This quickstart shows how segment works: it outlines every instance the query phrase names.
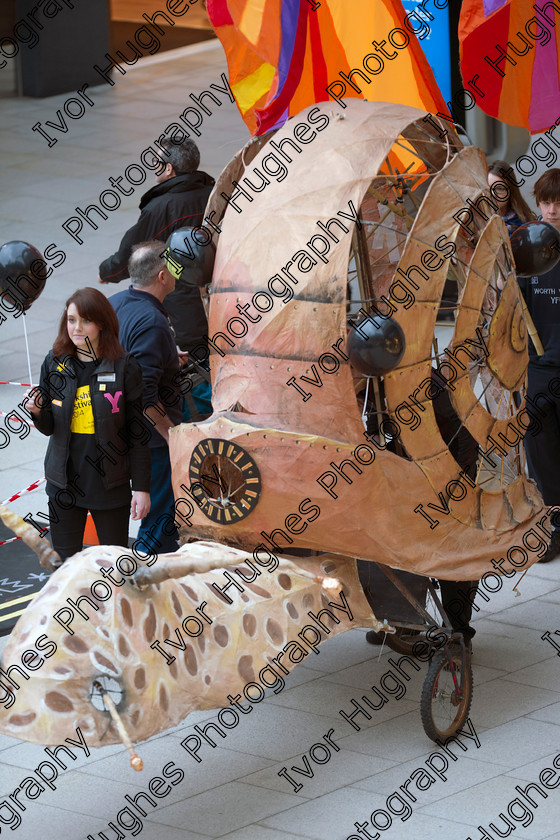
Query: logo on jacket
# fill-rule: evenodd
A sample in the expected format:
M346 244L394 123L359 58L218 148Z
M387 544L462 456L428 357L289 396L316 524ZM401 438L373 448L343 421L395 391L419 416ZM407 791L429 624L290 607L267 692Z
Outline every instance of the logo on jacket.
M118 405L120 397L121 397L123 392L119 390L114 395L106 392L102 395L108 399L112 407L112 413L118 413L120 409L119 409Z

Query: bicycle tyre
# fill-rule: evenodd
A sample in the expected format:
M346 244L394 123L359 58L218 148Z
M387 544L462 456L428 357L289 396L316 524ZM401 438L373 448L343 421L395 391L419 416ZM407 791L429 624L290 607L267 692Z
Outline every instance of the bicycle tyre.
M452 673L444 650L435 653L427 673L423 687L420 706L422 725L427 736L434 741L444 741L455 733L463 724L468 716L472 700L472 691L473 683L471 663L469 654L465 652L465 670L463 684L463 699L458 701ZM461 650L457 648L451 652L451 658L459 680L462 659Z

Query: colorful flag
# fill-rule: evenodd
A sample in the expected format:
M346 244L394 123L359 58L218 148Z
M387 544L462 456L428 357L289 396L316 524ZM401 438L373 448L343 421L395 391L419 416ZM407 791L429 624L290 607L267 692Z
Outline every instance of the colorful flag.
M560 74L559 70L560 36L560 3L529 0L463 0L459 28L461 67L464 87L473 94L479 107L486 113L505 123L528 128L532 134L547 130L560 118Z
M352 97L410 105L433 112L448 112L418 39L429 36L431 13L406 13L400 0L241 0L208 0L207 7L210 20L225 49L229 68L229 81L242 115L253 135L259 135L282 125L286 119L312 104L333 98ZM448 14L435 9L434 14Z

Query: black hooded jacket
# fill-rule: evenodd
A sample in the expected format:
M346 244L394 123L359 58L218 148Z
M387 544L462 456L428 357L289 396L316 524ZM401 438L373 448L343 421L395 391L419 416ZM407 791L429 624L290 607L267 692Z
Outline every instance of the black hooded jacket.
M129 277L127 265L134 245L155 239L166 241L172 232L183 227L196 227L202 223L205 208L215 180L205 172L197 171L189 174L176 176L154 186L143 195L139 204L141 212L139 219L124 235L117 252L102 262L99 268L100 279L115 284ZM188 286L178 281L175 291L166 297L164 306L170 317L179 346L184 350L190 350L204 342L207 335L207 320L198 288Z
M106 492L132 481L132 490L148 492L150 485L150 455L146 442L149 435L146 429L142 408L143 385L141 368L136 359L128 353L115 360L102 359L89 376L91 407L94 420L94 435L73 435L71 425L75 404L79 369L84 367L76 357L68 355L60 362L50 350L41 367L39 391L41 407L38 415L34 415L35 426L41 433L50 437L45 460L45 472L48 495L55 495L55 488L66 489L72 477L68 473L68 465L74 446L83 446L83 438L91 438L91 448L100 466L90 462L92 475L98 472L102 477L99 482ZM86 498L82 506L90 505L103 509L107 505L100 499Z

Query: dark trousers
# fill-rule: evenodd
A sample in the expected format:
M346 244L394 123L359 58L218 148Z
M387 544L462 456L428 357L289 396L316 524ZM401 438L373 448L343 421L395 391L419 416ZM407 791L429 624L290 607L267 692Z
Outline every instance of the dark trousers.
M178 531L175 525L175 517L174 498L171 480L171 469L168 446L163 446L150 449L151 459L151 470L150 491L151 507L148 516L142 519L135 545L141 551L150 554L173 552L179 547Z
M48 499L51 536L53 547L63 561L82 550L88 509L73 506L69 509L62 508L54 497ZM107 545L128 546L128 528L130 513L130 503L125 506L108 510L90 510L96 529L100 545Z
M466 639L471 639L477 631L470 625L472 614L472 603L476 595L478 581L457 581L439 580L442 604L454 631L462 633Z
M467 475L475 480L478 450L478 446L476 441L465 427L461 427L461 422L455 412L448 392L444 391L436 396L433 401L434 412L440 433L444 441L448 444L450 452L453 457ZM456 581L440 580L442 605L449 618L453 630L462 633L466 639L472 638L476 631L470 625L470 620L472 616L472 603L476 594L478 581Z
M535 366L530 365L528 371L527 410L532 421L525 435L524 442L529 475L535 480L546 505L556 505L560 503L559 475L560 467L560 396L552 393L549 387L552 379L557 378L555 390L560 390L560 369L555 367Z

